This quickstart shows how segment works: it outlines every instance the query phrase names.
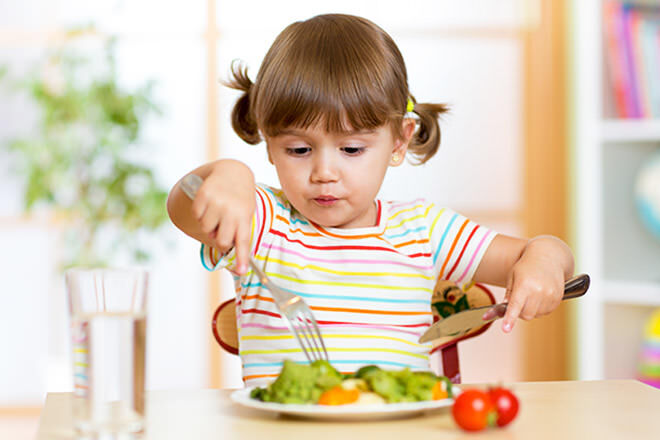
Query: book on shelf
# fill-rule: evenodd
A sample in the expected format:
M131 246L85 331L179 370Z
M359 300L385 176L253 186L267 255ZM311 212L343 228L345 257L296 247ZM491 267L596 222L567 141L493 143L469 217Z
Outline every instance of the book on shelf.
M660 4L654 5L611 0L606 0L603 5L603 20L605 60L616 116L622 118L660 118Z

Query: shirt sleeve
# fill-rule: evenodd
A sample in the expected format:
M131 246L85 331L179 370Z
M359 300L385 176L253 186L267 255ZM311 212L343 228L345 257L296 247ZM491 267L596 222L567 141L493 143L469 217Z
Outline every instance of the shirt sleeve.
M459 285L464 285L472 281L473 276L490 243L497 234L493 231L449 209L432 206L429 218L431 225L429 229L429 239L432 249L434 267L439 279L449 280Z
M265 236L271 228L278 202L274 191L269 187L259 184L256 188L255 192L256 204L255 214L252 221L250 239L251 255L255 255L259 249ZM236 262L235 247L223 255L215 248L202 244L200 251L201 262L204 268L210 271L214 271L223 268L228 269L231 273L236 273Z

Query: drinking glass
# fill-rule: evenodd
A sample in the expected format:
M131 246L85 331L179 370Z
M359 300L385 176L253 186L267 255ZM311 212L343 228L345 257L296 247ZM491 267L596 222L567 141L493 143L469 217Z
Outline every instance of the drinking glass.
M75 427L79 433L139 433L144 429L145 402L144 397L145 365L146 306L149 276L144 269L104 269L71 269L65 272L65 278L71 323L74 392L73 413Z

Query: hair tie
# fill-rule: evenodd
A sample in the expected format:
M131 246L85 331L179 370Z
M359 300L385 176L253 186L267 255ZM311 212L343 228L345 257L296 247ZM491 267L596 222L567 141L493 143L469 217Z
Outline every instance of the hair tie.
M406 113L410 113L414 111L414 103L410 97L407 99L406 112Z

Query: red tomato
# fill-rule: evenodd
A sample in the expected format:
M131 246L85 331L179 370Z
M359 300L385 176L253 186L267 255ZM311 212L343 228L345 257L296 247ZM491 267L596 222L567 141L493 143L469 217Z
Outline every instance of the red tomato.
M519 402L516 396L508 389L502 387L490 388L488 394L494 405L497 411L497 425L501 427L505 426L515 419L519 409Z
M482 390L474 389L467 389L458 395L452 408L452 412L454 419L459 426L465 430L470 431L479 431L494 424L496 416L495 408L488 394Z

